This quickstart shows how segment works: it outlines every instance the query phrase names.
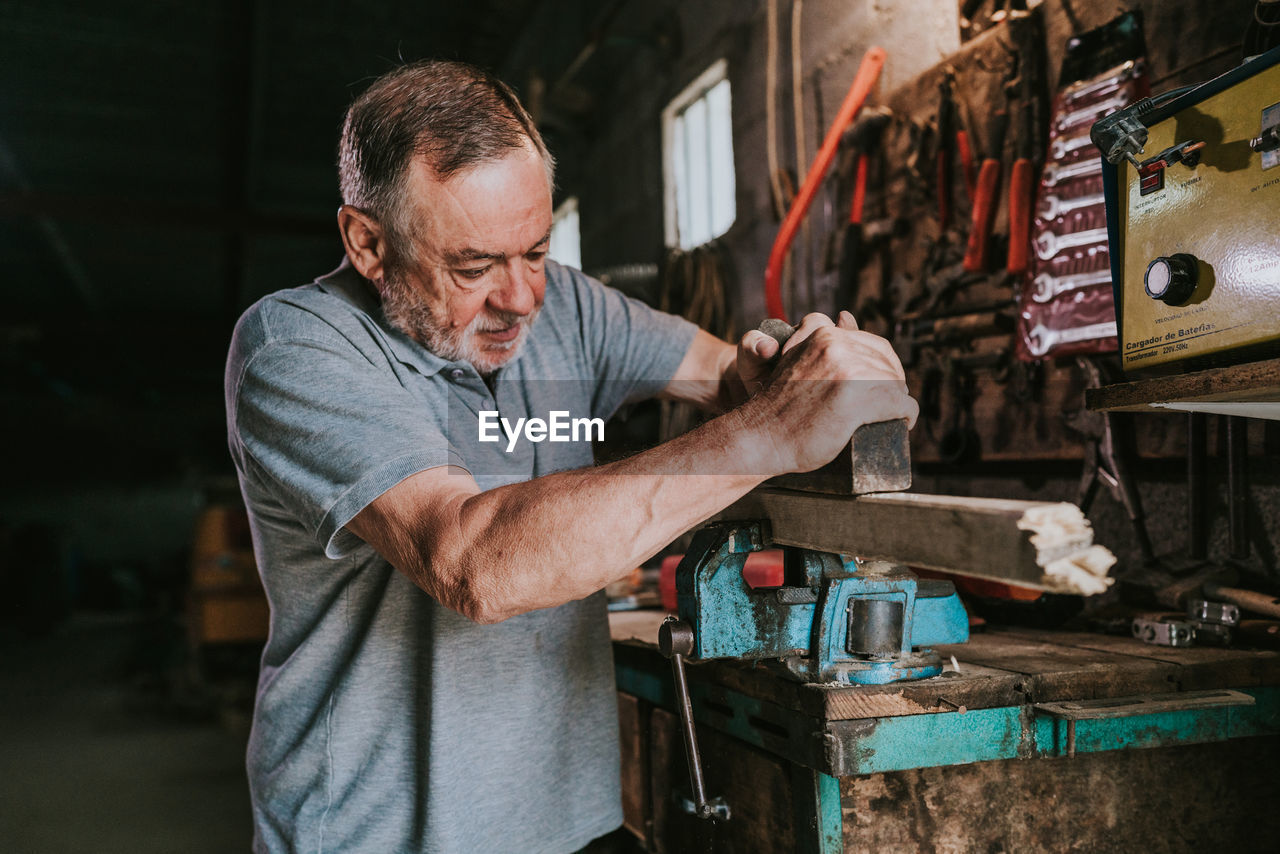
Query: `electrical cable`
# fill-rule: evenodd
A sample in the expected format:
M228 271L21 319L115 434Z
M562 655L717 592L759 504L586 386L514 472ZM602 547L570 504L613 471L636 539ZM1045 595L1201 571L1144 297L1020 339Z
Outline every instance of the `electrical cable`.
M688 251L674 249L669 252L664 265L658 308L669 313L676 313L723 340L732 341L737 337L728 311L725 255L722 247L716 240ZM659 439L665 441L689 430L703 419L695 406L662 400L659 411Z
M793 120L795 141L796 175L806 175L808 170L807 155L807 144L804 114L802 28L803 0L793 0L791 20L791 71ZM816 295L814 291L812 230L810 221L806 218L802 224L802 238L803 256L799 251L793 259L792 266L790 305L794 309L801 279L805 282L809 311L816 305ZM798 316L805 312L794 311Z
M777 85L779 44L777 0L768 0L766 15L767 46L766 63L766 149L770 188L775 216L781 221L786 215L788 200L783 184L778 147L777 112ZM782 283L788 283L792 280L789 260L780 272ZM783 290L789 291L790 287L784 286Z
M780 219L785 213L786 206L779 174L779 160L777 144L777 72L778 50L777 0L768 0L766 15L767 20L766 73L766 143L767 165L774 209Z
M1252 11L1252 17L1246 27L1242 47L1242 52L1245 59L1264 53L1280 44L1280 0L1257 0Z

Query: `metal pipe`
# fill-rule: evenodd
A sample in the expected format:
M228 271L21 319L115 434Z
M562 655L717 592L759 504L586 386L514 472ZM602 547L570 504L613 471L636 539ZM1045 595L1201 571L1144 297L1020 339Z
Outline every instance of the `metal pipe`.
M1187 504L1188 556L1196 561L1207 558L1207 508L1208 504L1206 452L1207 442L1207 414L1198 412L1188 413L1187 442Z
M1250 546L1248 536L1248 510L1249 492L1247 467L1248 423L1244 416L1226 416L1228 471L1228 506L1230 545L1230 555L1233 559L1244 560L1250 556Z

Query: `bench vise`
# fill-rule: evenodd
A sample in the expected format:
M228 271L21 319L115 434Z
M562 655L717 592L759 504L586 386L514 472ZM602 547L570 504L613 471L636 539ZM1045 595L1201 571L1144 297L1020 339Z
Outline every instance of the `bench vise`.
M698 531L675 573L679 617L668 617L659 630L659 648L672 662L678 708L690 771L692 798L682 800L687 811L702 819L729 820L731 810L722 798L707 797L684 665L685 658L776 659L788 677L807 682L876 685L940 675L942 668L941 656L926 646L968 641L968 617L950 581L920 580L903 566L881 561L864 561L814 549L784 547L784 584L774 588L751 588L742 573L748 555L771 545L766 521L716 521Z
M950 581L920 580L904 567L881 561L867 561L808 549L784 548L784 585L771 588L750 588L741 573L748 555L770 546L767 522L720 522L711 523L697 532L676 573L679 619L689 626L692 639L691 658L777 659L788 677L807 682L858 684L880 684L941 674L942 659L927 646L968 641L968 618Z

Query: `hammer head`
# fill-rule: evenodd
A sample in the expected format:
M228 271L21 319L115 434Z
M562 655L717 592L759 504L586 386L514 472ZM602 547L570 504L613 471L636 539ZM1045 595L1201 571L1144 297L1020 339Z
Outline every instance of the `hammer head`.
M782 475L771 479L768 484L785 488L839 495L854 495L907 490L911 485L911 467L907 421L902 419L864 424L855 430L850 440L834 459L814 471ZM796 331L788 324L778 319L766 319L758 329L783 344Z

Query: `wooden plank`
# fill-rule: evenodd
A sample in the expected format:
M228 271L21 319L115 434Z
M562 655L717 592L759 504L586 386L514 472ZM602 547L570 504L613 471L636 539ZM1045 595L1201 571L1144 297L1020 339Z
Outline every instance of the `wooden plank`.
M949 669L938 677L879 686L833 686L821 685L803 686L801 692L802 699L814 698L812 705L825 720L832 721L957 711L961 709L991 708L1021 704L1026 699L1017 686L1023 680L1020 674L963 662L959 673Z
M1280 652L1207 648L1171 648L1148 645L1131 638L1087 633L1000 627L972 637L969 643L937 647L945 659L954 655L961 666L960 674L881 686L806 685L785 677L764 663L729 661L706 662L690 666L690 676L826 721L845 720L953 711L956 705L974 709L1067 699L1088 699L1164 692L1280 684ZM659 612L627 612L610 615L615 640L656 650L656 629L665 615Z
M826 721L859 719L956 711L958 707L987 708L1022 703L1026 698L1017 690L1022 674L962 663L962 673L948 672L942 676L883 685L858 686L835 684L813 684L797 682L765 663L731 662L710 662L690 668L690 678L704 678L716 684Z
M1037 642L1048 642L1060 645L1143 658L1170 664L1176 668L1175 678L1178 688L1184 691L1280 684L1280 652L1263 650L1229 649L1206 647L1173 648L1147 644L1131 637L1079 632L1060 632L1018 628L1001 630L1011 636L1022 637Z
M647 840L651 818L649 778L648 717L642 701L628 694L618 692L621 763L621 798L623 810L623 825L640 839Z
M961 671L957 673L949 668L941 677L875 686L858 686L801 683L780 673L780 669L765 662L735 661L690 662L688 672L690 680L702 680L826 721L845 720L954 711L960 707L977 709L1020 704L1026 700L1017 687L1024 679L1023 674L983 666L965 659L962 646L956 646ZM615 642L648 649L656 656L657 629L666 615L661 611L614 612L610 617L611 634Z
M1061 502L1036 502L909 493L885 493L858 497L805 494L765 488L754 490L718 515L720 520L767 520L773 543L854 555L866 558L1009 582L1038 589L1068 593L1097 593L1110 583L1104 577L1114 559L1106 549L1093 544L1091 527L1077 506Z
M664 611L655 610L611 611L608 618L612 641L657 648L657 637L659 627L668 614Z
M1280 358L1210 369L1181 375L1125 382L1085 391L1085 404L1090 410L1164 412L1169 410L1156 405L1171 402L1238 402L1256 401L1273 402L1280 399Z
M731 820L722 823L698 819L680 810L672 793L688 796L691 790L687 762L678 719L664 709L653 708L650 719L650 730L654 849L659 852L730 851L755 852L795 850L796 829L793 820L793 796L788 763L705 725L696 729L704 769L707 797L725 797L732 810Z
M1072 699L1076 700L1126 696L1177 690L1177 666L1169 662L1045 642L997 630L989 630L985 633L973 635L967 644L938 647L940 652L957 656L982 665L1023 674L1021 689L1034 702Z

